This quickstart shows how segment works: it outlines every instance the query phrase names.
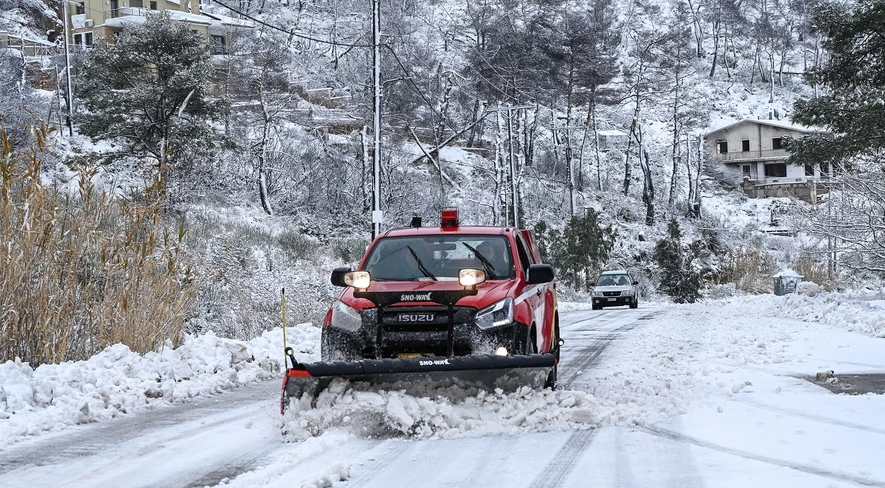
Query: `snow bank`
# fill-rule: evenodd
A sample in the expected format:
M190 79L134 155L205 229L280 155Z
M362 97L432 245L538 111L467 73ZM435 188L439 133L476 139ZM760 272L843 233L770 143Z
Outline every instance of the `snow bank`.
M252 382L280 377L282 358L282 329L276 329L248 342L224 339L211 334L187 337L183 345L175 349L168 347L157 353L139 355L120 344L112 346L86 361L68 362L56 365L47 364L34 368L20 361L8 361L0 366L0 446L17 441L23 437L60 429L67 426L109 418L158 404L183 402L195 397L208 396ZM309 324L302 324L289 329L289 342L301 345L298 354L303 361L318 358L319 329Z
M760 312L779 317L796 319L807 322L824 323L851 331L860 333L873 337L885 337L885 309L877 303L864 300L847 298L837 294L797 294L777 297L773 296L766 296L746 297L736 300L754 308L758 308Z

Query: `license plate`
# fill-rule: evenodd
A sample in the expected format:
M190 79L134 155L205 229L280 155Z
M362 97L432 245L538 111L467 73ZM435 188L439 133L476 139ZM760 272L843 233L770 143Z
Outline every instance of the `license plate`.
M610 297L606 299L608 300L606 301L616 301L616 298L612 297Z
M435 321L435 315L432 313L400 313L397 317L397 321L401 322L416 323L431 323Z
M398 358L410 359L415 358L421 358L427 356L423 353L400 353L395 356Z

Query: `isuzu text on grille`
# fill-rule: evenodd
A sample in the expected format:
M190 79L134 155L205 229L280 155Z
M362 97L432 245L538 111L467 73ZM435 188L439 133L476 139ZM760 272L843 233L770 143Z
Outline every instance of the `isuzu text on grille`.
M403 313L399 315L399 322L434 322L435 320L434 314L411 314Z

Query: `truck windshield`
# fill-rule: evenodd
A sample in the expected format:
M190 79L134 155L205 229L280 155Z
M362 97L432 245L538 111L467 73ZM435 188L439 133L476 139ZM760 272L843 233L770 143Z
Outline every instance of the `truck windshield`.
M374 246L365 262L365 270L371 274L373 280L403 281L424 280L458 280L459 269L472 268L486 270L487 279L510 279L514 277L514 272L511 248L507 239L500 235L428 235L426 236L394 237L383 238Z
M629 286L631 283L630 277L624 273L620 275L605 275L601 276L595 286Z

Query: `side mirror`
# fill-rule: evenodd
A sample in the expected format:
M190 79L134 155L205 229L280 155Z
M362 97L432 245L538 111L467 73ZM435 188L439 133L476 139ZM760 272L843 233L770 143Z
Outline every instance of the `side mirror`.
M344 276L348 273L352 271L350 267L340 267L333 270L331 276L331 284L342 287L348 286L344 280Z
M554 281L554 272L552 266L545 264L535 264L529 266L526 280L528 284L533 284L548 283Z

